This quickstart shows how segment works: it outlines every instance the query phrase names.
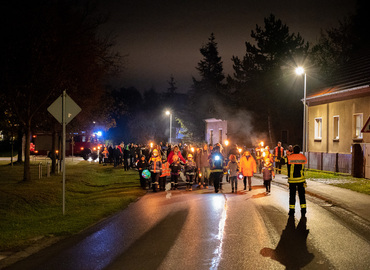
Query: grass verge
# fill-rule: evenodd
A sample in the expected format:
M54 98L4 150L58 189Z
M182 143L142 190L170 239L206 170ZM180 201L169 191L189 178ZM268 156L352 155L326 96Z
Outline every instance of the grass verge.
M357 178L353 177L349 174L341 173L337 173L325 171L309 169L305 171L306 179L323 183L339 187L348 189L365 194L370 195L370 180L363 178ZM285 165L282 169L282 174L288 174Z
M120 167L104 166L84 161L70 163L66 162L66 189L65 216L62 211L62 174L38 179L38 162L31 162L31 171L33 180L29 183L22 182L23 166L10 166L5 162L0 162L0 173L1 177L0 184L0 251L17 251L32 243L36 239L46 237L72 235L126 207L139 197L144 195L145 191L140 188L137 171L125 171Z

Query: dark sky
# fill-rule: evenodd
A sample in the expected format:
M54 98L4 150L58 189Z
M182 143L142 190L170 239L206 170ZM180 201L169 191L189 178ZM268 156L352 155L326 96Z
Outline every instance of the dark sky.
M250 36L251 30L255 30L257 24L263 28L264 24L263 19L272 13L290 28L290 33L300 33L303 38L312 44L316 42L320 34L320 30L338 26L338 20L342 20L344 16L354 13L356 5L356 0L310 0L306 1L286 0L183 0L164 1L160 0L104 0L102 4L102 9L111 13L110 21L106 28L113 31L117 36L117 50L123 55L128 55L125 65L126 69L123 77L117 82L117 86L129 87L133 86L142 91L153 87L160 93L169 87L167 80L173 75L179 92L186 92L192 84L192 76L197 78L198 74L195 68L202 57L199 51L202 45L206 44L211 33L215 34L219 52L223 62L225 75L232 74L232 63L230 59L233 55L241 57L245 54L245 41L253 42Z

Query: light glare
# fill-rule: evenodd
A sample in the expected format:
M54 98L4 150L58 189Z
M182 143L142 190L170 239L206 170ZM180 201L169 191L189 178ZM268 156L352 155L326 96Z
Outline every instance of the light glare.
M302 67L297 67L295 71L297 73L295 74L302 75L304 72L304 68Z

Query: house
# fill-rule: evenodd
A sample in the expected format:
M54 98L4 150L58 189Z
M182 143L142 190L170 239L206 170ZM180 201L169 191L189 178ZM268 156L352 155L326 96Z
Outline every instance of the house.
M370 52L354 58L351 60L336 73L336 78L329 87L322 89L307 97L308 114L307 117L307 142L308 168L337 172L351 173L357 177L363 177L370 178L370 133L365 133L363 129L370 116Z
M227 140L227 122L228 121L219 119L213 118L203 120L206 122L205 133L205 139L208 144L213 144L211 145L218 143L223 144L224 141Z

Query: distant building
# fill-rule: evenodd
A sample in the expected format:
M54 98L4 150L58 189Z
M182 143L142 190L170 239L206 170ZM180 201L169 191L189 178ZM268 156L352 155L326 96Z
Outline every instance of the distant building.
M227 130L228 126L226 120L217 119L213 118L203 120L206 122L205 133L205 139L208 144L214 144L219 143L223 144L224 141L227 140Z
M329 171L350 173L357 177L363 177L370 178L370 158L365 159L365 156L370 156L370 133L362 133L361 131L370 116L370 53L352 59L342 68L336 74L336 79L331 86L325 88L307 97L308 111L307 123L308 137L308 154L309 168Z

